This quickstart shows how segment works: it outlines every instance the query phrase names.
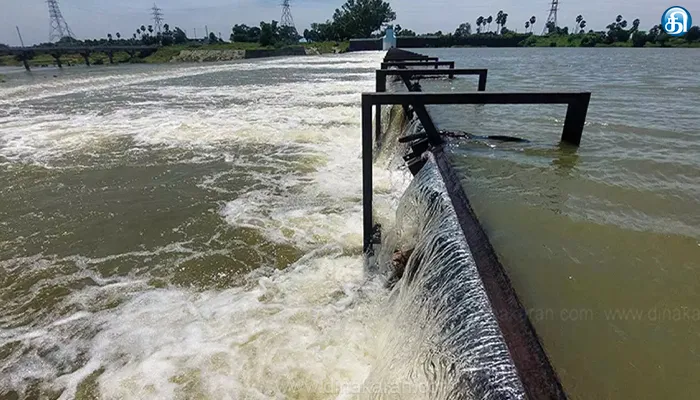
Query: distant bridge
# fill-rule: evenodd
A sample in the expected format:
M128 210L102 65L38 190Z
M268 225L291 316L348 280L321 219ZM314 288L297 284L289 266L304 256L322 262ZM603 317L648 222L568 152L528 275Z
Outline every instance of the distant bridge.
M29 71L30 67L28 61L32 59L36 54L49 54L55 59L57 67L62 68L61 57L66 54L79 54L84 58L86 65L90 66L89 56L93 53L102 53L106 54L110 62L113 63L113 57L115 52L126 52L132 57L139 51L157 50L160 46L132 45L134 46L112 45L102 45L98 46L66 46L26 47L12 47L0 48L0 56L7 55L11 55L18 56L23 63L26 70Z

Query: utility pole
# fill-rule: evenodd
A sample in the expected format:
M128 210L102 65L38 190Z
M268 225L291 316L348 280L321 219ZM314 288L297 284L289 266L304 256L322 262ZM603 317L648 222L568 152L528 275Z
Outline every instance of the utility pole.
M16 26L17 33L22 47L24 48L25 46L21 35L20 30L18 26Z
M206 36L204 37L208 39L209 35L208 27L209 26L205 25L205 34Z
M154 3L152 9L151 8L154 25L156 32L161 33L162 31L163 22L163 18L164 14L163 14L161 9Z
M542 33L544 35L546 32L547 34L548 24L549 26L552 22L556 28L558 26L557 21L557 16L558 10L559 0L552 0L550 11L549 15L546 22Z
M293 18L291 13L290 0L283 0L282 7L282 14L280 22L280 26L284 26L293 28L295 27Z
M50 29L49 42L62 39L66 37L73 38L75 37L73 33L67 24L63 17L58 4L58 0L47 0L50 18Z
M197 39L196 28L194 28L194 39L196 40Z

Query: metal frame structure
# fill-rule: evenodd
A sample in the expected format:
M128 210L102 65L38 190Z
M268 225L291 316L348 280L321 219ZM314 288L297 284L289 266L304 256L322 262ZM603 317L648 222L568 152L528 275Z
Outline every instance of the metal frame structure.
M382 69L380 70L376 70L376 92L386 92L386 82L388 76L400 76L406 83L406 79L416 78L430 76L442 76L447 75L450 79L457 75L479 75L478 91L485 91L487 79L488 69L405 69ZM407 89L411 90L411 87L407 85Z
M432 120L425 109L425 105L438 105L499 104L503 105L512 104L568 104L561 141L576 146L580 144L591 94L590 92L513 93L503 92L430 93L362 93L362 136L363 178L363 236L364 240L363 247L365 253L371 253L373 242L374 228L372 212L372 200L373 188L372 184L373 136L372 107L386 105L400 105L413 107L425 130L428 138L434 144L441 144L440 135Z
M438 61L437 57L429 57L429 56L412 52L396 48L392 48L386 53L384 60L385 62L390 61L406 61L425 60L433 58Z
M403 61L393 60L386 62L386 61L381 63L381 69L387 69L393 67L399 68L414 67L418 67L433 66L437 69L441 66L448 67L454 70L455 66L455 61L434 61L430 60L416 61Z
M376 93L363 93L362 98L363 241L363 249L368 260L373 256L375 244L381 243L381 233L378 226L374 227L372 206L373 186L373 148L376 140L381 139L381 105L402 105L405 111L416 115L425 132L399 138L400 142L409 144L411 153L403 157L413 175L418 173L425 163L423 155L427 152L431 153L437 165L492 307L514 363L529 399L551 399L566 400L566 394L529 318L474 211L473 211L458 175L451 165L445 149L442 134L435 125L427 110L426 105L451 104L567 104L567 111L560 142L573 146L579 146L592 93L586 92L514 93L485 92L488 71L484 69L455 69L452 61L427 60L428 56L392 48L386 56L381 70L376 71ZM464 93L422 93L420 85L416 85L410 80L425 76L479 75L478 92ZM388 76L400 76L409 93L386 93ZM376 135L373 139L372 107L376 107ZM445 64L451 69L437 69ZM422 69L412 69L407 67L417 67Z
M439 61L439 57L435 57L423 56L423 58L407 58L385 59L384 62L387 63L394 63L401 62L416 61L420 62L421 61Z
M486 90L487 77L488 73L488 69L451 69L447 70L443 69L384 69L382 70L376 70L376 80L375 91L379 93L386 92L387 86L387 80L388 76L400 76L406 87L409 91L415 91L414 86L410 83L410 79L427 76L440 76L447 75L451 80L456 75L479 75L478 87L477 90L482 92ZM375 140L379 141L381 137L381 105L376 105L375 121L376 120Z

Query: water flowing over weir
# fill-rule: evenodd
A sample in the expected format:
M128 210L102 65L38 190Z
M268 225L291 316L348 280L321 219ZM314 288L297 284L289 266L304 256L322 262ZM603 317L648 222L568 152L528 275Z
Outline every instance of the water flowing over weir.
M377 337L383 334L388 294L379 279L368 280L364 274L361 247L359 93L373 87L372 69L382 60L379 52L325 57L289 58L209 65L126 66L91 70L89 75L74 69L59 78L0 88L0 192L4 201L0 219L0 398L121 399L208 398L224 399L315 398L347 398L358 393L377 357ZM377 170L388 211L408 184L407 173Z
M403 155L423 148L414 142L399 143L399 137L426 134L426 125L405 116L403 106L385 107L385 130L370 165L375 177L374 215L385 229L376 267L363 271L361 188L359 92L372 90L380 53L346 55L197 66L129 66L124 70L96 70L97 77L72 71L64 78L4 89L1 105L11 106L0 117L0 174L6 184L0 190L14 217L1 221L0 243L0 398L120 399L167 398L312 398L501 399L536 398L522 375L520 352L515 352L483 273L482 247L472 245L451 182L445 178L444 157L435 148L406 164ZM412 254L400 271L391 260L396 249ZM25 199L56 201L44 205L40 214Z
M398 276L402 276L392 290L385 332L378 360L364 385L367 392L378 391L385 397L392 388L401 394L400 398L451 399L523 399L525 394L498 325L437 165L435 159L426 154L429 160L413 179L398 204L395 221L382 231L384 238L375 262L368 264L370 274L387 277L391 286ZM410 150L397 139L418 134L423 130L418 120L407 120L402 106L394 106L384 110L385 125L381 141L377 143L375 163L393 168L403 163L402 156ZM400 272L392 259L396 250L410 255Z
M395 289L391 317L394 325L391 331L393 336L366 385L388 386L407 381L403 394L420 393L431 399L524 399L525 394L492 310L469 248L462 233L449 197L434 160L429 160L414 179L404 195L397 212L396 226L383 246L379 264L388 265L391 248L413 249L401 280Z
M401 375L413 377L424 373L430 398L498 399L525 398L539 399L566 398L562 387L516 294L474 212L445 154L442 136L450 133L438 131L426 108L426 104L568 104L561 141L569 145L579 146L591 93L485 93L487 70L456 70L454 63L434 61L425 56L398 50L391 50L376 73L376 93L364 93L363 98L363 165L364 247L368 267L386 271L392 279L401 279L394 292L396 327L392 332L401 332L399 341L409 356L392 360L393 352L382 358L386 364L378 370L391 372L389 381L401 381ZM394 229L387 230L373 223L372 198L373 187L371 163L374 151L381 153L395 148L415 177L400 204ZM479 75L478 93L450 93L422 94L421 85L410 80L426 76ZM387 95L387 79L391 75L400 78L409 93ZM498 135L482 138L507 141L520 141L522 139ZM393 105L389 113L382 113L381 105ZM371 116L372 106L377 106L374 128ZM396 128L407 124L405 131L397 135ZM401 114L414 121L404 125ZM398 148L391 144L397 141L406 144ZM385 117L389 118L388 124L381 123ZM446 70L437 70L441 66L449 66Z

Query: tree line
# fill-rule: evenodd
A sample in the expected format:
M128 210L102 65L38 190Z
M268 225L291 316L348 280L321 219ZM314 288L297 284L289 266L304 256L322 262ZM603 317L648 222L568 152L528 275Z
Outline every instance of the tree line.
M295 28L281 25L276 21L260 22L259 26L234 25L228 38L232 42L258 43L262 46L280 46L298 43L302 37L308 42L344 41L354 38L382 37L384 33L381 28L391 26L398 37L433 37L432 45L441 46L468 45L477 46L530 46L544 43L591 47L598 45L612 45L619 44L639 47L647 45L674 45L700 41L700 28L694 25L683 38L673 38L666 34L660 25L653 26L648 32L640 30L640 20L636 19L630 24L620 14L602 31L585 30L587 24L583 15L578 15L571 29L557 26L552 21L545 24L543 36L533 35L538 18L534 16L524 21L525 33L518 33L507 27L509 14L500 9L495 15L481 16L475 19L475 33L470 22L461 23L453 32L444 33L440 31L418 34L412 30L390 25L397 17L387 0L347 0L344 4L334 12L331 19L314 23L300 35ZM155 32L152 25L141 25L130 35L123 36L119 31L113 36L110 32L105 39L77 41L71 38L64 38L57 44L112 45L148 45L167 46L192 42L179 26L171 30L169 24L164 24L162 32ZM214 43L224 42L212 32L206 39L197 42ZM560 37L566 37L562 42ZM41 44L45 46L56 44Z
M568 45L577 45L583 47L592 47L600 45L613 46L617 45L637 47L652 46L672 46L696 43L700 43L700 27L696 26L690 27L688 32L682 37L672 37L666 33L660 24L654 26L648 31L640 30L641 21L637 18L633 20L631 24L621 15L617 15L613 21L606 26L605 30L598 31L590 30L586 32L586 21L582 15L578 15L571 31L566 27L559 27L550 22L545 27L545 36L529 38L523 45L527 46L550 39L553 44L558 39L564 37Z

